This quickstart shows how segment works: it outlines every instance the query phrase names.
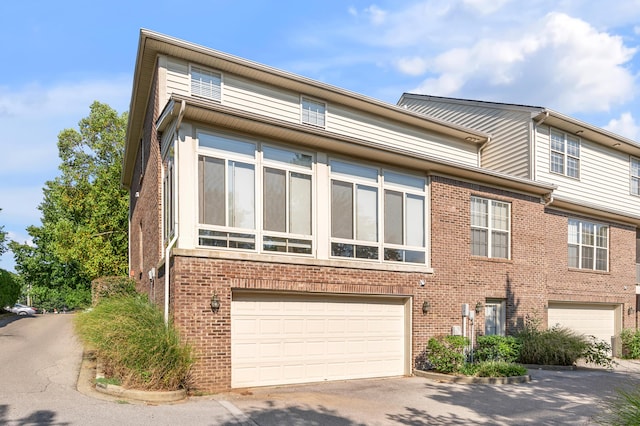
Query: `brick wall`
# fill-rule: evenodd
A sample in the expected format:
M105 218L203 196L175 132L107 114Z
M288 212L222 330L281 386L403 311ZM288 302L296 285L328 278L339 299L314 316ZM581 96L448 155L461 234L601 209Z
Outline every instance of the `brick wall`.
M164 283L157 277L152 284L148 277L148 272L157 266L162 257L161 218L161 193L162 189L161 174L161 162L159 137L154 124L159 114L157 77L154 77L148 108L145 115L143 138L142 143L138 150L135 168L130 191L130 231L129 235L130 259L130 272L132 276L138 282L138 290L149 295L151 299L160 304L164 304Z

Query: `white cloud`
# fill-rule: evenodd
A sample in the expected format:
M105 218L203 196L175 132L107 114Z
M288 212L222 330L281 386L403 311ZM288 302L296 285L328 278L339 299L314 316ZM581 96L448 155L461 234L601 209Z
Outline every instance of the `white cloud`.
M598 31L583 21L560 13L551 13L527 29L523 29L518 37L486 38L478 41L469 47L451 49L439 54L433 59L423 58L428 65L423 66L432 74L417 87L417 92L446 96L465 95L521 103L543 104L568 113L586 111L607 111L612 105L622 103L631 99L634 92L635 78L626 66L637 50L625 46L621 37Z
M640 124L636 122L636 121L630 112L625 112L617 119L611 119L608 124L604 127L605 129L623 136L636 141L640 141Z
M371 5L364 10L369 17L371 23L376 26L385 23L387 15L387 12L381 9L375 5Z
M462 0L463 4L473 10L481 14L489 14L494 13L502 8L510 0Z
M395 62L396 67L403 73L409 75L414 75L416 76L424 74L428 68L429 62L427 59L420 57L415 56L413 57L401 58Z

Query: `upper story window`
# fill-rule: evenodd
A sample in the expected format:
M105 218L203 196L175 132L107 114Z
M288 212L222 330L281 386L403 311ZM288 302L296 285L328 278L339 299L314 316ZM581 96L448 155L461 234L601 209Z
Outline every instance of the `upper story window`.
M302 123L316 126L321 127L325 127L326 119L326 105L325 103L310 99L311 98L301 97L301 119Z
M172 142L167 148L163 161L163 232L165 243L172 238L175 232L175 147L175 142Z
M471 198L471 251L473 256L481 256L491 258L501 258L508 259L510 254L510 205L509 203L473 196Z
M312 221L313 155L271 146L227 135L198 132L199 153L198 160L199 214L199 245L249 250L309 254L313 254Z
M568 265L572 268L586 269L604 271L608 271L608 226L575 219L569 219L568 224Z
M191 65L190 69L191 77L191 93L192 95L214 100L220 102L221 100L221 86L222 78L220 73L214 72L197 66Z
M337 257L418 263L425 263L425 179L421 177L406 175L367 166L332 160L330 164L331 168L331 255ZM381 228L384 239L380 242ZM385 194L381 201L379 193ZM382 201L382 209L378 206Z
M561 174L574 178L580 178L580 138L554 130L550 130L550 172Z
M640 195L640 159L632 157L630 159L630 189L632 195Z

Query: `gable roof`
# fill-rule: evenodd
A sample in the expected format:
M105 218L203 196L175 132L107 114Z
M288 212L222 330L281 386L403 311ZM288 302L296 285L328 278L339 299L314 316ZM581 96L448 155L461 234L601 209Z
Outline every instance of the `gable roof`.
M324 83L202 46L144 29L140 33L129 112L129 119L125 143L125 150L122 179L122 184L126 187L130 186L135 164L135 159L143 131L145 114L149 100L158 55L165 55L196 63L222 71L245 77L321 99L331 103L339 104L402 123L463 140L479 145L489 140L489 134L422 115L388 103Z
M539 124L545 123L550 126L595 142L600 144L631 155L640 156L640 143L633 140L598 127L553 110L546 107L466 99L444 97L404 92L397 103L400 107L409 99L456 104L460 104L530 113L532 120Z

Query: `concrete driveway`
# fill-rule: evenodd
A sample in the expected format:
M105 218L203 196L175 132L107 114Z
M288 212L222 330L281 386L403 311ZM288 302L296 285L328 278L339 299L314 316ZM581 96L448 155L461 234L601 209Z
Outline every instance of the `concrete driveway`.
M227 393L195 397L176 404L148 404L111 397L95 392L92 382L95 374L82 359L82 348L73 333L71 315L48 315L44 316L0 319L0 380L0 424L12 426L25 425L248 425L252 426L281 425L454 425L480 424L493 425L562 425L593 424L592 417L602 411L601 402L615 393L615 389L640 385L640 364L624 361L613 371L598 370L554 371L533 370L531 383L511 385L469 385L438 383L425 378L413 377L337 382L281 387L246 389Z

